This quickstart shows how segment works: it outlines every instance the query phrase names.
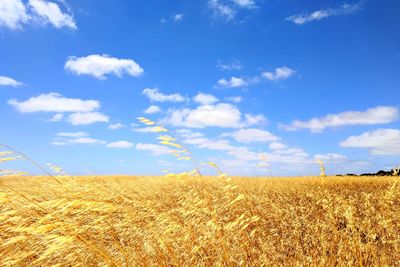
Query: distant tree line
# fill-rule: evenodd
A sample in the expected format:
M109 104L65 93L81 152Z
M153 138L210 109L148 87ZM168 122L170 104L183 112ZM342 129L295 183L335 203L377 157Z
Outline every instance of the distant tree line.
M351 173L349 173L344 175L340 174L336 176L400 176L400 168L398 169L393 169L389 171L379 170L378 172L374 173L363 173L359 175Z

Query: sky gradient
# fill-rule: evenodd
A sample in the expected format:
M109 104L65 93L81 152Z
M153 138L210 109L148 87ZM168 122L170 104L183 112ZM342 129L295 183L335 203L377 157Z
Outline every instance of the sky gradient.
M373 172L396 167L400 164L400 33L400 3L395 0L373 1L284 1L241 0L159 1L22 0L0 0L0 141L26 153L41 164L52 163L72 174L162 174L163 170L178 172L193 168L192 162L176 161L169 148L158 143L156 134L136 120L141 115L162 124L182 144L188 147L197 161L214 161L230 175L319 175L318 158L325 163L328 174ZM2 166L38 173L35 169L22 162L11 162Z

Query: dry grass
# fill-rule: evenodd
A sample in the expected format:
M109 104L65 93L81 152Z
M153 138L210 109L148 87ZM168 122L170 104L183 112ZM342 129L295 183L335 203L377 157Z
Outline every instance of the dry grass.
M346 177L258 179L254 178L235 178L231 180L223 178L168 177L59 177L62 186L47 177L2 177L0 183L0 266L148 266L271 265L367 265L371 266L388 265L400 265L400 209L399 193L394 178L373 177L369 178Z

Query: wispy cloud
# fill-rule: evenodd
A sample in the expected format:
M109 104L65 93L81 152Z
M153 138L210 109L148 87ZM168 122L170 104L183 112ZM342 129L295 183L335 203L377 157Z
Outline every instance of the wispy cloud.
M160 107L155 105L153 105L149 106L146 110L142 111L146 114L153 114L161 112L161 108Z
M106 142L101 140L95 139L90 137L88 133L84 132L61 132L56 135L56 136L51 144L53 145L60 146L70 145L77 144L85 144L92 145L105 144Z
M4 76L0 76L0 86L5 86L18 87L23 85L24 84L12 78Z
M184 17L184 14L180 13L172 15L172 19L177 22L182 21Z
M47 121L54 122L58 122L60 121L64 118L64 114L61 113L53 115L54 116Z
M266 143L276 141L281 139L268 131L259 129L250 128L248 129L241 129L237 131L230 134L237 142L245 143L262 142Z
M236 16L237 14L240 10L253 9L257 7L256 5L256 1L252 0L208 0L208 6L212 11L215 18L218 19L228 22L233 20Z
M226 97L225 99L228 101L235 103L239 103L244 99L240 96L235 96L231 97Z
M400 118L400 111L397 107L385 106L379 106L377 107L368 109L364 111L348 111L337 114L330 114L320 118L313 118L307 121L294 120L291 124L287 125L281 125L282 128L289 131L294 131L302 129L308 129L312 132L316 133L321 132L326 128L345 126L360 125L369 125L384 124L394 122Z
M251 86L259 83L263 81L263 79L276 82L278 81L285 80L293 76L296 72L296 70L284 66L275 69L274 71L266 71L258 75L246 78L234 76L228 79L223 78L217 81L217 85L214 87L233 88L243 88Z
M159 89L155 88L147 88L143 90L142 93L152 101L157 102L183 102L187 99L181 95L177 93L167 95L160 92L159 93Z
M172 154L173 150L166 146L155 144L149 144L137 143L135 149L141 151L146 151L150 152L154 155L158 156L161 155Z
M113 123L115 124L110 124L108 127L108 129L113 130L122 129L120 128L124 128L127 126L121 123Z
M106 75L113 74L119 77L126 75L137 77L141 76L145 72L134 60L130 59L121 59L117 58L104 54L102 55L94 54L84 57L70 57L65 64L65 69L75 74L80 75L89 75L102 80L106 79Z
M134 144L130 142L122 140L123 141L117 141L108 143L106 146L108 148L133 148Z
M296 71L290 68L284 66L282 67L276 68L273 72L269 72L267 71L262 73L262 77L266 78L267 80L274 81L284 80L289 78L295 74L296 72Z
M332 164L345 162L347 159L347 157L341 154L333 153L328 153L324 154L318 154L314 156L314 159L319 159L323 161L324 163L328 163Z
M248 86L250 82L240 77L234 77L234 76L229 79L228 80L223 78L223 79L218 80L217 84L222 87L229 88L233 88L244 87Z
M334 8L330 8L322 9L312 12L313 13L297 14L286 18L286 20L291 21L296 24L301 25L302 25L309 22L321 20L328 17L335 16L345 15L354 13L360 10L361 8L361 1L360 3L354 4L343 4L342 6Z
M217 67L219 70L227 71L236 70L240 70L242 67L241 63L239 61L235 60L233 61L228 63L224 63L218 60Z

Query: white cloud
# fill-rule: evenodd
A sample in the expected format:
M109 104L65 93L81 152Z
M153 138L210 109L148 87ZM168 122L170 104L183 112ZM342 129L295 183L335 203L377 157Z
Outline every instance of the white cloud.
M158 131L153 128L155 127L142 127L140 128L135 128L131 129L135 132L144 133L155 133Z
M174 131L182 137L187 138L185 139L190 139L202 137L203 135L202 133L198 132L194 132L188 129L177 129L179 130Z
M55 140L50 144L59 146L77 144L87 144L91 145L100 144L105 144L105 142L101 140L96 139L89 137L89 134L85 132L61 132L57 134Z
M212 11L213 13L215 18L224 20L224 21L228 22L233 20L237 14L241 9L253 9L257 7L255 1L253 0L208 0L208 6Z
M160 107L159 107L155 105L152 105L150 106L145 110L144 111L145 114L152 114L159 113L161 111Z
M197 137L192 138L187 138L182 141L186 144L194 145L199 148L203 149L216 150L222 150L224 151L228 150L235 149L235 147L231 145L229 141L227 140L219 139L221 140L211 140L207 138L203 137Z
M329 153L325 154L318 154L314 156L314 159L318 159L322 160L325 164L334 163L341 163L346 161L347 159L347 157L343 155L335 153Z
M245 114L245 125L249 126L252 125L262 124L267 122L267 118L264 115L260 114L255 115L249 114Z
M60 113L65 112L89 112L98 109L100 106L99 102L94 100L84 100L72 98L68 98L64 97L60 94L52 92L53 93L44 94L34 97L22 102L18 102L16 99L11 99L8 103L16 108L19 112L23 113L40 112L56 112Z
M55 114L53 117L48 120L48 121L53 122L58 122L62 120L64 116L62 113L58 113L60 114Z
M73 125L85 125L92 124L98 122L104 122L108 123L109 121L109 117L99 112L79 112L77 113L73 113L68 116L68 121Z
M240 70L242 67L240 62L235 60L229 63L224 63L220 61L218 61L217 66L218 69L221 70L227 71L236 70Z
M75 138L82 137L86 137L89 135L85 132L61 132L56 134L58 135L56 136L61 137L66 137Z
M0 86L6 86L17 87L22 85L24 84L20 82L15 80L16 79L13 79L9 77L4 76L0 76ZM1 16L1 13L0 15ZM0 18L1 20L1 17Z
M114 130L120 129L126 127L124 124L120 123L113 123L115 124L111 124L107 127L109 128L107 129Z
M236 148L228 151L227 150L227 154L234 157L239 160L246 161L259 161L261 153L254 152L250 150L246 147L234 147Z
M205 94L200 92L192 99L197 103L198 103L202 105L208 105L213 104L219 101L219 99L214 96L210 94Z
M269 144L269 149L272 150L282 150L287 148L287 145L284 144L279 142L273 142Z
M189 109L174 110L170 111L166 120L168 124L175 126L182 126L192 128L202 128L211 126L218 127L222 127L233 128L240 127L241 123L241 113L236 107L229 104L222 103L213 105L200 106L193 110Z
M72 15L62 11L59 5L53 2L41 0L29 0L29 3L25 4L20 0L2 0L0 3L0 26L4 26L12 30L22 29L22 26L31 22L39 22L42 24L50 24L59 29L65 27L76 30L77 27Z
M326 128L331 127L335 127L353 125L370 125L390 123L395 121L400 118L400 112L398 108L389 106L379 106L377 107L368 109L364 111L350 111L344 112L337 114L330 114L324 117L320 118L313 118L307 121L302 121L296 120L289 125L282 125L281 127L287 130L292 131L303 129L310 129L311 132L322 132Z
M136 150L143 151L148 151L152 153L154 155L161 155L170 154L174 151L168 147L162 145L152 144L145 144L139 143L137 144L136 145Z
M68 140L69 143L76 144L105 144L105 142L101 140L96 139L89 137L79 137L81 138L72 139Z
M233 8L226 4L222 4L220 0L209 0L208 3L209 8L213 11L215 17L224 19L226 21L231 21L236 15L237 11Z
M307 14L297 14L289 17L285 19L291 21L294 23L300 25L302 25L309 22L321 20L328 17L335 16L345 15L354 13L360 10L361 8L361 1L360 3L354 4L344 4L341 6L337 8L333 8L321 9L311 13Z
M54 27L59 28L65 27L73 29L78 29L72 16L73 15L67 14L62 12L59 6L55 3L42 0L29 0L29 4L33 11L34 15L40 17L43 22L52 24Z
M239 6L243 8L252 8L256 7L256 5L255 1L251 0L232 0L232 2L233 2Z
M12 30L22 29L22 24L27 22L30 18L28 14L25 6L21 0L3 0L1 1L0 2L0 26L4 26Z
M234 139L239 142L245 143L258 142L268 142L277 141L279 138L268 131L258 129L254 129L250 128L251 129L241 129L231 134Z
M65 69L74 73L78 75L90 75L96 78L101 79L106 79L106 75L113 74L121 78L124 74L136 77L140 76L145 72L134 60L128 59L120 59L104 54L102 55L94 54L84 57L70 57L65 64Z
M107 144L106 147L111 148L131 148L135 145L133 143L126 141L115 141L117 142L112 142Z
M229 97L225 98L226 100L234 103L240 103L242 101L242 97L240 96L235 96L233 97Z
M162 93L159 92L159 89L153 88L147 88L143 90L142 93L152 101L157 102L181 102L185 101L185 98L181 95L176 93L174 94L166 95Z
M208 105L200 106L194 109L176 109L178 110L170 109L168 112L167 116L164 120L165 123L175 126L180 126L190 128L221 127L222 128L238 128L252 125L264 120L265 118L262 114L257 115L245 114L245 120L243 120L241 112L236 106L226 103L220 103L213 105Z
M349 136L345 141L340 142L340 146L343 147L364 148L369 150L370 153L374 155L400 155L400 130L396 129L379 129L372 131L368 131L360 135L356 136Z
M223 87L230 88L244 87L248 86L249 83L245 80L239 77L232 77L228 80L224 79L220 79L218 82L218 85Z
M182 21L184 16L184 14L174 14L173 16L172 14L172 19L175 21Z
M296 73L296 71L287 67L283 66L284 67L277 68L272 72L266 72L262 73L262 76L267 79L271 81L276 81L283 80L287 79Z

